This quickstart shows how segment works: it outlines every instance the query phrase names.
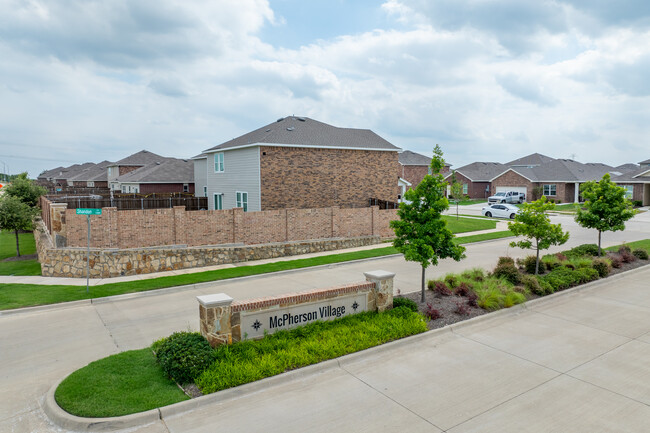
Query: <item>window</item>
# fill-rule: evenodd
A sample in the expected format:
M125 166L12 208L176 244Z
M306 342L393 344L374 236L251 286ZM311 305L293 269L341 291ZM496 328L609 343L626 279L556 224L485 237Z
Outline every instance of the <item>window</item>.
M236 192L236 207L242 207L245 212L247 211L248 203L248 193L246 192Z
M555 196L556 194L556 185L554 184L544 184L543 187L543 195L548 196Z
M224 154L222 153L215 153L214 156L214 171L217 172L224 172Z
M215 193L214 196L214 209L217 210L223 210L223 194L219 193Z
M188 184L183 184L183 192L189 192L189 189Z
M207 197L208 195L207 190L207 186L204 186L203 189L204 197Z
M94 187L94 181L87 181L87 187Z
M633 197L633 193L634 187L633 185L624 185L622 186L625 190L625 198L630 199L630 201Z
M127 186L123 185L121 188L122 193L126 193L127 191Z
M468 184L464 183L466 184L463 184L463 186L462 193L466 195L468 194Z

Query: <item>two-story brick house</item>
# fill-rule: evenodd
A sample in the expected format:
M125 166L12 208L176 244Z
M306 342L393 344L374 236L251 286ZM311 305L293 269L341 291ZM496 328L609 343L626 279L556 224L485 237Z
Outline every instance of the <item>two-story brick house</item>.
M367 206L370 198L396 202L398 194L397 178L395 171L398 161L398 148L370 130L337 127L305 117L289 116L206 150L200 155L194 158L195 170L206 170L206 175L196 173L194 178L205 178L205 187L210 209L225 209L241 207L248 211L290 208L355 207Z

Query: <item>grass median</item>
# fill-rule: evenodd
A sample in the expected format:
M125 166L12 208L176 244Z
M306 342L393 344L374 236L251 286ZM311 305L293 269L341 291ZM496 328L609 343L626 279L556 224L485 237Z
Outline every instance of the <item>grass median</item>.
M403 307L382 313L369 312L352 315L331 321L313 323L288 331L279 331L260 340L251 340L219 347L214 352L214 362L196 378L196 385L206 394L252 382L288 371L338 357L426 331L426 322L422 316ZM187 396L169 379L155 359L150 348L125 352L96 361L68 376L55 391L55 398L60 407L73 415L89 417L110 417L145 411L185 400Z

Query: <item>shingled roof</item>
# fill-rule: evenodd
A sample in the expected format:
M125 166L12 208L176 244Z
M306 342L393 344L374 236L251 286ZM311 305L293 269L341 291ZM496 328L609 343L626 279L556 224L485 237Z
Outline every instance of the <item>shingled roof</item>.
M151 164L120 176L116 180L123 183L188 183L194 181L194 165L192 161L171 158L167 158L163 162Z
M73 181L107 181L107 172L106 168L114 163L106 160L84 170L75 176L67 180Z
M508 170L507 166L503 164L495 162L475 162L461 167L455 170L454 171L464 176L473 182L488 182ZM444 178L451 176L451 172Z
M398 154L399 163L403 165L421 165L430 166L432 158L408 150L404 150Z
M614 168L608 165L600 163L582 163L568 159L556 159L538 166L530 168L528 167L511 167L512 170L520 174L533 182L583 182L600 179L605 174L614 171Z
M504 165L511 166L537 166L554 160L554 158L549 157L539 153L535 153L528 155L509 162Z
M112 164L112 166L143 166L154 163L158 162L162 162L171 158L169 158L158 155L152 152L146 150L142 150L129 156L122 159Z
M372 131L367 129L340 128L305 117L289 116L231 140L206 150L203 152L210 152L222 150L226 150L254 145L285 145L303 147L338 148L390 151L398 151L399 149Z

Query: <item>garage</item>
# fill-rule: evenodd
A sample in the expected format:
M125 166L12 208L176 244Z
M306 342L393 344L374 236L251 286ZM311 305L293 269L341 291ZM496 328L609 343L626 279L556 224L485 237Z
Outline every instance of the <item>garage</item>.
M527 198L528 196L527 189L525 186L521 187L507 186L497 186L496 188L496 192L507 192L512 191L525 194Z

